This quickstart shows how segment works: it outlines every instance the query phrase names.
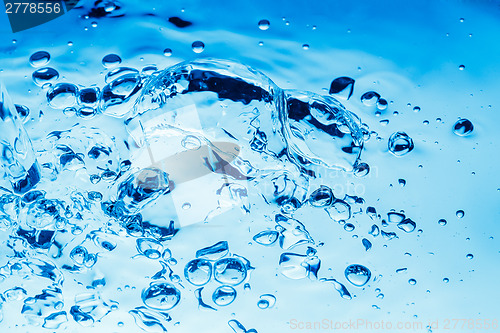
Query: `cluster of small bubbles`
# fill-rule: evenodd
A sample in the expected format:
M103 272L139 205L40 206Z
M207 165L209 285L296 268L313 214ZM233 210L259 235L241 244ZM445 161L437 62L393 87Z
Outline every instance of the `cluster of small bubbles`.
M32 74L32 78L35 84L43 88L44 88L53 84L52 83L58 80L59 79L59 75L58 71L53 68L49 67L45 67L37 70Z
M469 260L474 258L473 254L470 254L470 253L466 255L466 258L469 259Z
M212 299L215 304L219 306L226 306L232 303L235 299L237 295L237 294L236 290L232 287L227 285L222 285L224 286L220 286L213 292L212 297Z
M304 50L308 50L310 48L309 44L303 44L302 47Z
M163 52L164 56L168 57L172 56L173 52L172 49L168 48L165 48Z
M456 216L459 218L463 218L465 214L463 210L459 210L456 212Z
M440 219L438 222L439 225L444 226L448 223L447 222L445 219Z
M474 128L474 127L471 121L467 119L460 119L454 124L453 129L454 134L458 135L459 136L467 136L471 134Z
M407 154L414 149L414 144L412 139L404 132L394 132L390 137L388 141L388 148L390 152L396 156L402 156Z
M370 280L371 276L371 271L366 267L362 265L357 264L353 264L348 266L345 270L344 274L347 280L352 284L358 287L362 287L363 286Z
M122 60L119 55L113 54L109 54L105 56L104 56L102 60L102 65L106 68L110 68L114 67L118 65L122 62Z
M266 309L271 308L275 305L276 301L276 297L274 295L270 294L264 294L259 297L259 301L257 302L257 306L261 309Z
M418 282L414 279L412 278L408 280L408 282L410 285L414 285Z
M269 29L270 25L270 24L269 20L265 19L258 21L258 25L259 29L264 31Z
M39 51L34 53L30 56L29 61L30 65L34 67L40 67L45 65L49 63L51 57L49 53L45 51Z
M203 52L205 47L205 44L201 41L194 41L192 44L192 48L193 52L198 53L198 54Z

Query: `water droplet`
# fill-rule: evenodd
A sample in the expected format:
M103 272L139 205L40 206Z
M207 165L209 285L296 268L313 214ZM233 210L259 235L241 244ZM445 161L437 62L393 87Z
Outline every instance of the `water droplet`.
M182 139L181 143L184 148L192 150L196 150L200 148L201 146L201 142L199 138L195 136L191 135L187 135Z
M270 22L267 20L265 19L258 21L258 25L259 29L264 31L269 29L270 26Z
M366 106L373 106L377 103L381 96L376 92L372 91L368 91L361 96L361 102Z
M390 212L387 214L388 218L388 222L393 223L398 223L402 222L405 218L405 215L401 213L395 212Z
M364 245L365 251L369 251L372 247L372 244L368 239L364 238L363 237L362 242L363 247Z
M136 245L138 252L150 259L159 259L161 256L162 251L163 253L163 246L160 242L155 239L149 238L140 238L136 240Z
M30 109L27 106L21 105L16 104L15 107L22 121L24 122L28 120L28 117L30 113Z
M163 52L164 56L168 57L172 56L173 52L172 49L168 48L165 48Z
M346 287L341 283L334 279L326 279L324 278L319 281L326 282L331 282L334 286L334 287L339 293L341 297L347 300L351 300L353 298L352 297Z
M398 179L398 183L402 186L400 187L404 187L406 184L406 180L404 179Z
M374 226L373 224L369 233L370 234L374 237L377 237L379 235L380 231L379 227L378 226L374 224Z
M330 84L329 94L338 94L342 92L346 92L341 95L340 96L346 99L348 99L352 96L355 82L355 80L349 77L338 77L332 81L331 86Z
M302 47L304 50L308 50L310 48L309 44L303 44Z
M225 284L233 285L237 285L244 281L247 275L247 271L245 266L239 259L233 258L225 258L217 261L214 266L214 278L219 282Z
M337 222L341 221L345 221L351 218L351 208L349 204L342 200L338 199L336 199L332 205L331 207L326 208L327 211L331 219Z
M376 104L377 105L377 109L382 110L386 110L388 106L388 104L387 100L383 99L384 98L379 98ZM396 110L395 112L397 112Z
M314 207L326 207L331 205L333 201L334 197L332 190L328 187L323 185L321 187L310 194L309 201L310 205Z
M465 66L464 65L460 65L459 68L459 70L463 71L465 68Z
M413 279L409 279L408 282L410 285L414 285L418 282L416 280L412 278Z
M260 309L265 309L272 308L275 304L276 303L276 299L274 295L270 294L264 294L262 295L261 295L257 305Z
M344 230L350 232L354 230L355 228L355 226L354 225L350 223L346 223L344 226Z
M97 105L99 98L100 89L97 87L92 87L90 88L85 88L80 90L79 95L79 104L81 104L85 106L93 107L97 106Z
M459 210L456 212L456 216L459 218L463 218L465 214L463 210Z
M365 285L370 279L371 277L371 273L369 269L364 266L357 264L353 264L351 265L350 265L346 268L344 273L347 280L352 284L356 286L361 287Z
M466 255L466 258L470 260L471 258L472 260L474 256L472 255L474 254L470 254L470 253Z
M91 25L94 29L95 28L98 26L98 23L94 21L92 23L91 21Z
M388 143L388 148L390 152L396 156L401 156L405 155L413 150L414 146L413 141L405 132L394 132L390 137Z
M443 278L443 282L446 283L450 282L449 281L449 279L447 278Z
M198 53L200 53L204 51L205 45L202 41L196 41L192 43L192 48L193 52Z
M237 294L236 290L232 287L231 286L223 285L224 286L220 286L213 292L212 297L212 299L215 304L219 306L226 306L232 303L235 299L237 295Z
M438 222L439 225L444 226L448 223L447 222L445 219L440 219Z
M274 244L278 238L279 234L277 231L267 230L268 231L263 231L256 234L253 238L254 241L261 245L268 246Z
M471 134L474 128L472 122L467 119L460 119L455 123L453 127L453 131L456 135L461 136L467 136Z
M30 56L29 61L30 65L34 67L40 67L45 65L49 63L51 57L49 53L45 51L40 51L36 52Z
M179 303L181 294L179 290L173 285L169 283L155 283L148 288L143 290L142 295L142 299L145 305L150 308L163 311L169 310L175 307Z
M187 263L184 269L184 274L187 281L193 285L200 286L204 285L210 281L212 273L212 265L209 260L201 259L194 259Z
M420 112L421 110L422 109L418 106L415 106L413 109L414 112Z
M51 87L47 92L47 100L50 106L55 109L63 109L72 106L76 104L78 91L78 87L73 84L65 83L60 83Z
M463 23L465 19L464 18L460 18L459 20L462 24Z
M57 81L59 77L59 73L54 69L49 67L45 67L39 69L34 72L33 71L32 77L35 84L42 87L45 87L52 84L53 82Z
M104 56L102 60L102 65L106 68L110 68L119 65L122 61L122 60L118 55L114 54L109 54L105 56Z
M220 258L228 254L229 250L227 241L221 241L211 246L207 247L201 249L196 252L196 256L197 258L204 257L210 260L215 260Z
M356 165L354 169L354 175L359 178L362 178L368 175L370 168L368 164L363 162Z
M416 227L416 223L410 219L408 217L406 220L405 218L402 222L398 223L397 227L407 233L410 233L414 231Z
M81 108L77 110L76 115L81 118L86 119L91 119L95 117L97 113L97 110L91 107L81 107Z

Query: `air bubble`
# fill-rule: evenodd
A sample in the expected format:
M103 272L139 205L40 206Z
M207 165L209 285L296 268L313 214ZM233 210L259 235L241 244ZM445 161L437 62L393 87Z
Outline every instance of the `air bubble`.
M194 259L187 263L184 269L184 275L187 281L193 285L200 286L204 285L210 281L212 273L212 265L209 260L201 259Z
M198 53L198 54L203 52L205 47L205 44L202 42L200 41L196 41L192 43L192 48L193 52Z
M30 65L34 67L40 67L45 65L49 63L51 57L49 53L45 51L40 51L36 52L30 56L29 61Z
M259 301L257 302L257 306L261 309L266 309L271 308L275 305L276 301L276 297L274 295L268 294L264 294L259 297Z
M143 301L146 306L152 309L164 311L169 310L173 308L179 303L181 295L180 291L173 285L169 283L157 283L152 285L148 288L143 291L141 296Z
M217 261L214 265L214 278L219 282L225 284L233 285L237 285L244 281L247 275L247 271L245 266L239 259L233 258L225 258Z
M264 31L269 29L270 26L270 22L267 20L265 19L258 21L258 25L259 29Z

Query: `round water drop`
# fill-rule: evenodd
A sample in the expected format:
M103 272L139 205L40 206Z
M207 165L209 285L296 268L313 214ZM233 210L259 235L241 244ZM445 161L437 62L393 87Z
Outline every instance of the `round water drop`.
M237 295L237 294L236 290L232 287L230 286L224 285L219 287L214 291L212 295L212 299L215 304L219 306L226 306L232 303L235 299Z
M114 54L109 54L105 56L104 56L102 60L102 65L106 68L110 68L119 65L122 61L122 60L118 55Z
M182 209L187 210L191 208L191 204L188 202L187 202L182 205Z
M414 285L418 282L416 280L412 278L413 279L409 279L408 282L410 285Z
M368 175L370 168L368 164L363 162L356 165L354 169L354 175L359 178L362 178Z
M204 285L210 281L212 273L212 265L209 260L201 259L194 259L187 263L184 270L184 274L187 281L193 285L200 286Z
M419 106L415 106L413 109L414 112L420 112L421 108Z
M48 90L47 95L47 99L48 103L52 108L59 109L63 109L75 105L77 100L78 88L76 85L67 83L60 83L53 86Z
M344 226L344 230L348 231L349 232L353 231L355 228L355 226L354 225L350 223L346 223Z
M276 297L274 295L268 294L264 294L262 295L261 295L257 305L260 309L266 309L271 308L275 305L276 301Z
M407 233L410 233L414 231L416 227L416 223L410 219L408 218L402 221L403 222L398 223L397 227Z
M192 150L196 150L200 148L201 146L201 142L199 138L195 136L192 135L188 135L182 139L181 143L184 148Z
M414 144L412 139L404 132L394 132L390 137L388 143L388 148L391 153L396 156L401 156L405 155L410 152L414 149Z
M30 65L34 67L40 67L45 65L49 62L51 57L49 53L45 51L40 51L36 52L30 56L29 61Z
M263 19L258 22L258 25L259 29L264 31L269 29L270 25L270 24L269 20Z
M32 78L35 84L42 87L47 87L45 86L50 85L54 82L59 79L59 73L54 69L49 67L45 67L37 70L32 74Z
M257 234L253 237L253 240L260 245L269 246L275 243L279 236L279 234L277 231L267 230L268 231L263 231Z
M366 106L374 106L379 100L381 96L376 92L372 91L368 91L361 96L361 102Z
M470 253L466 255L466 258L469 259L469 260L474 258L473 254L470 254Z
M168 48L165 48L163 52L164 56L169 57L173 54L173 53L172 49Z
M467 136L471 134L474 128L472 122L467 119L460 119L454 124L453 129L454 134L458 135L459 136Z
M463 210L459 210L456 212L456 216L459 218L463 218L465 214Z
M142 299L145 305L150 308L163 311L172 309L179 303L181 294L179 290L173 285L169 283L159 283L151 285L148 289L143 290L142 295Z
M204 51L205 45L202 41L196 41L192 43L192 50L196 53L202 53Z
M463 71L465 68L465 66L464 65L460 65L459 68L459 70Z
M217 261L214 266L214 276L217 281L224 284L237 285L244 281L247 275L247 271L245 266L239 259L233 258L225 258Z
M398 182L401 187L404 187L406 184L406 180L404 179L398 179Z
M93 21L91 24L92 27L95 28L98 26L97 22Z
M154 239L150 238L141 238L136 240L136 245L138 252L144 255L148 258L151 259L157 259L161 257L161 253L163 252L163 245L158 241Z
M439 225L444 226L448 223L447 222L445 219L440 219L438 222Z
M390 212L387 214L388 218L388 222L393 223L398 223L402 222L405 218L405 215L401 213L395 212Z
M91 107L82 107L76 111L76 115L81 118L86 119L90 119L94 118L97 113L97 110ZM68 109L67 107L65 110Z
M352 264L354 265L349 265L345 270L345 276L348 281L352 284L356 286L361 287L365 285L370 279L371 277L371 273L369 269L364 266L357 264Z
M308 50L310 48L309 44L303 44L302 47L304 50Z
M17 105L16 103L15 107L20 117L23 122L27 121L28 117L30 113L30 109L27 107L23 105Z
M443 282L446 283L450 282L449 281L449 279L447 278L443 278Z
M89 88L85 88L80 90L79 95L79 104L81 104L87 106L95 107L97 104L99 99L100 89L97 87L93 87Z
M310 195L309 200L310 205L314 207L324 207L329 206L332 204L334 197L332 190L328 187L323 185L320 188L316 190Z
M388 104L387 100L383 99L384 98L379 98L376 104L377 105L377 109L382 110L383 110L387 109L388 105Z

